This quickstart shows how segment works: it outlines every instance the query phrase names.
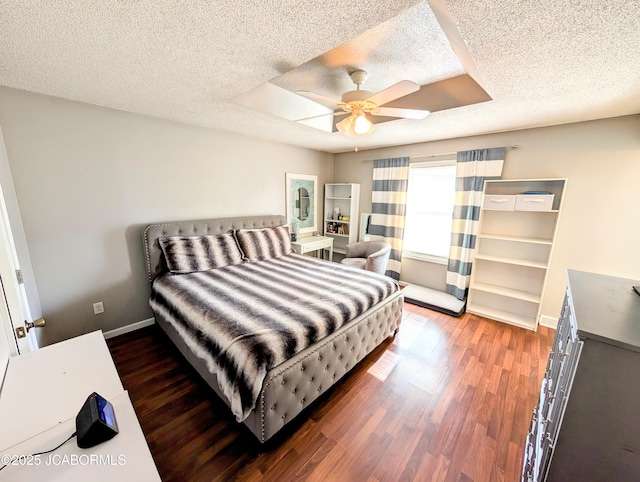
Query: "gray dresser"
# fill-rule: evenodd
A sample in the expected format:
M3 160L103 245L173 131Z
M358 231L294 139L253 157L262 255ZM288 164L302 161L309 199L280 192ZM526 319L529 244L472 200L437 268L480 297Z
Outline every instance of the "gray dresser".
M640 285L640 281L569 270L567 291L554 341L541 387L538 405L534 408L531 425L525 448L522 481L640 481L640 297L633 290L633 285Z

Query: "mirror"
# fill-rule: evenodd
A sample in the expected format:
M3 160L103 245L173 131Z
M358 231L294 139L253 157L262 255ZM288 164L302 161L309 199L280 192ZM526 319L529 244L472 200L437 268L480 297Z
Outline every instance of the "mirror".
M297 188L296 197L296 216L298 221L304 221L309 218L310 210L309 193L307 189L303 187Z
M313 233L317 231L317 176L313 175L286 173L286 198L287 220L289 228L292 233L296 230L300 233Z

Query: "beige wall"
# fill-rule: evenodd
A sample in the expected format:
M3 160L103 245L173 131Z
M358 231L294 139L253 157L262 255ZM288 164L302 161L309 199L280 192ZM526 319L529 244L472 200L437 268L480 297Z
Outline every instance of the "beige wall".
M542 306L542 316L557 318L562 301L568 268L640 279L640 215L638 210L640 174L640 115L581 123L450 140L335 155L333 179L337 182L361 182L361 204L363 213L371 209L371 185L372 163L362 161L379 158L425 155L480 148L519 145L518 149L508 150L503 171L503 179L562 177L569 178ZM444 279L434 279L434 272L444 273L443 267L417 261L404 261L403 266L412 282L422 281L425 286L444 285ZM422 280L416 279L422 271Z
M140 231L145 224L170 220L285 213L285 172L317 174L319 191L333 176L332 155L251 138L0 87L0 120L16 194L43 314L49 323L42 336L45 342L56 341L97 329L107 331L150 318L152 313L148 305L149 288L145 274ZM91 303L104 301L105 313L94 316Z
M373 150L332 155L289 146L0 87L0 120L19 211L25 233L19 250L29 254L35 280L33 293L39 294L42 314L49 322L42 339L48 343L97 329L108 331L151 317L141 244L141 229L148 223L167 220L274 213L284 213L284 172L317 174L320 193L326 181L361 183L361 212L370 212L372 163L363 160L407 155L415 156L486 147L519 145L520 149L508 151L503 178L567 177L569 181L542 309L543 316L557 317L563 294L567 267L640 279L640 225L637 212L638 184L640 177L640 115L584 123ZM416 261L403 262L403 279L435 287L443 286L444 267ZM107 312L94 316L91 304L103 300Z

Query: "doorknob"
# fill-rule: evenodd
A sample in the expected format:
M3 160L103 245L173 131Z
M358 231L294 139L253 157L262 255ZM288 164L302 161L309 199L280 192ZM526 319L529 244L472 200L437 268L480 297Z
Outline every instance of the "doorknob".
M26 325L27 332L31 329L35 327L43 327L47 324L44 318L40 318L32 322L27 322Z

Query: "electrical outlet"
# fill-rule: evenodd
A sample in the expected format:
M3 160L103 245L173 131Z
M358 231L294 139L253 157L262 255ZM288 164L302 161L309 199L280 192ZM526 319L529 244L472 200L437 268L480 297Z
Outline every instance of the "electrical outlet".
M100 314L105 312L103 302L96 302L98 303L94 303L93 306L94 314Z

